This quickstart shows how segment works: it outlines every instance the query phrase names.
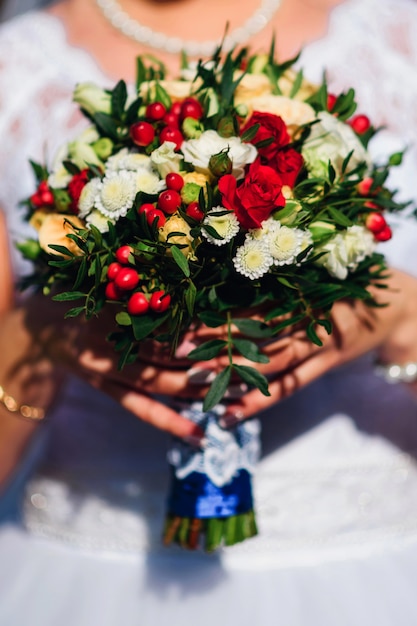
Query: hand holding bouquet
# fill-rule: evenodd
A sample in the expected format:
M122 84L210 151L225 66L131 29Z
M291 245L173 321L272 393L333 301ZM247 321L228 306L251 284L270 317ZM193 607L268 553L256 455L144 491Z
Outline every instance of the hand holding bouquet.
M149 338L168 348L173 356L189 326L227 327L226 335L204 342L188 355L190 359L209 360L225 352L229 363L215 378L201 406L191 406L188 415L206 429L212 456L178 445L170 458L176 469L165 538L194 548L203 532L209 551L224 541L231 544L256 533L249 479L258 450L256 422L225 432L218 424L222 400L234 376L268 394L268 381L255 368L234 362L236 353L257 364L268 361L259 346L279 335L286 326L304 323L309 340L319 344L318 324L331 333L330 311L336 300L358 298L375 305L367 289L371 285L384 286L385 260L376 250L377 243L388 240L392 234L385 215L405 209L386 184L391 166L401 163L401 154L394 154L384 163L373 163L366 148L376 130L365 115L355 115L354 91L330 95L325 81L319 86L310 85L293 67L295 60L280 64L275 60L273 44L269 55L251 56L247 50L214 53L213 58L191 69L185 62L180 80L166 81L161 64L148 65L139 57L137 89L131 94L122 80L110 92L91 84L78 84L73 97L91 123L80 137L63 146L52 167L32 163L39 185L27 202L28 218L39 236L19 245L23 253L34 262L34 272L27 282L38 285L56 300L78 303L67 311L67 316L93 319L104 310L114 309L114 330L109 337L120 354L120 368L135 362ZM265 311L261 321L255 313Z

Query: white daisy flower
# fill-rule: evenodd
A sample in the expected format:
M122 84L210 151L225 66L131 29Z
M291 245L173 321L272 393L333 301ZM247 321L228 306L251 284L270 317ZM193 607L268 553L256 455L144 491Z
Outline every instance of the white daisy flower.
M236 255L233 261L236 271L245 276L253 280L259 278L267 273L274 261L272 256L270 253L268 244L263 240L247 239L244 244L237 249Z
M109 231L109 222L114 224L115 221L104 215L97 209L93 209L86 218L86 224L90 226L92 225L96 227L101 233L105 233Z
M286 265L294 263L297 256L301 251L304 238L304 232L300 229L283 226L276 222L276 228L271 229L271 231L268 235L269 246L270 252L274 260L274 265Z
M113 219L117 219L125 216L132 205L136 195L137 191L136 174L123 170L118 172L110 172L102 181L100 193L96 199L95 203L95 207L101 211L104 215Z
M261 228L253 229L249 230L246 236L247 238L260 240L263 239L272 232L275 232L280 225L278 221L277 221L272 218L268 218L262 222Z
M102 181L98 178L93 178L83 187L78 203L79 213L79 217L83 218L94 208L96 201L99 197L102 186Z
M217 206L211 210L204 220L202 231L202 235L211 243L217 246L223 245L227 243L236 236L240 229L238 220L235 214L230 211L225 212L225 208L221 206ZM215 229L218 234L220 235L221 239L218 239L209 234L204 228L204 224L208 225Z
M157 174L144 168L143 169L139 169L135 172L133 172L135 180L136 186L136 192L142 191L147 194L154 195L159 194L162 190L166 188L165 181L161 180Z
M143 169L152 170L152 163L150 157L144 154L129 152L128 148L124 148L109 158L106 163L106 172L115 171L117 172L123 170L136 171L139 169Z

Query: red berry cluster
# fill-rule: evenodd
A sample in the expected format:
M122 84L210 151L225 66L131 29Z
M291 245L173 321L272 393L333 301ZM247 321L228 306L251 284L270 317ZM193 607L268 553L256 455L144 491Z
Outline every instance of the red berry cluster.
M152 203L144 203L138 209L138 214L144 214L149 225L152 225L156 219L156 224L158 228L163 227L166 221L166 216L171 215L178 211L182 205L181 190L184 185L184 180L180 173L172 172L167 174L165 181L167 188L159 194L156 205ZM198 202L192 202L186 207L185 212L187 215L197 221L201 221L204 217L204 213L200 208Z
M107 299L112 300L121 300L128 294L127 306L127 310L130 315L144 315L149 309L158 313L166 311L170 307L171 296L162 290L155 291L149 296L143 291L134 291L139 284L140 280L140 276L134 267L132 267L130 261L133 250L129 245L120 246L116 251L116 261L110 263L107 272L107 277L109 281L105 288L105 294Z
M177 151L179 150L184 140L184 137L180 129L182 123L185 118L190 117L198 120L202 117L204 112L201 104L197 99L190 97L181 102L174 102L169 109L161 102L157 101L149 104L146 108L145 119L134 123L130 128L130 137L135 144L141 147L146 147L150 145L158 138L160 144L169 141L175 143Z
M365 220L366 227L373 233L374 237L377 241L386 241L392 238L392 232L383 215L381 207L373 201L369 200L364 203L365 207L371 210ZM359 182L357 186L357 190L360 195L366 197L375 196L379 190L374 187L374 179L370 177L366 177Z
M44 207L50 207L54 206L55 200L52 192L49 188L47 181L43 180L39 184L35 193L30 196L30 200L33 206L37 208Z

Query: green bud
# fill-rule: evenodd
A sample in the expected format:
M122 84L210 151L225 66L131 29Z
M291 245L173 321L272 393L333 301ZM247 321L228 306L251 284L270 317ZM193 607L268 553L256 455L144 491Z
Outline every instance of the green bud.
M236 114L240 117L242 118L246 118L248 116L249 112L248 106L246 104L242 103L238 105L237 105L235 109Z
M217 131L221 137L227 138L238 135L237 123L235 118L231 116L226 116L221 118L219 122L217 127Z
M182 126L182 130L185 136L189 139L195 139L199 138L204 131L204 126L200 121L190 117L188 117L183 120Z
M103 137L93 143L92 146L97 156L102 160L106 160L112 153L113 148L114 144L109 138Z
M281 224L288 226L292 226L298 219L298 214L302 207L301 203L299 201L292 199L287 199L286 202L285 207L274 214L274 218L280 221Z
M251 58L248 65L248 72L254 74L259 74L263 73L268 64L269 58L267 54L260 54Z
M192 202L197 202L198 200L201 188L198 184L190 182L184 185L180 192L182 200L185 204L189 204Z
M54 194L55 204L58 212L67 213L71 203L71 199L67 191L63 189L55 189Z
M213 88L209 87L211 88L207 88L200 99L203 105L205 112L205 116L208 118L215 116L219 111L220 106L219 105L219 100L217 95Z
M323 238L327 238L328 236L332 235L336 228L334 224L322 221L317 221L312 223L308 226L314 240L317 241Z
M24 257L29 260L34 261L37 259L41 251L41 248L38 241L33 239L29 239L24 242L16 244L17 249L21 252Z
M91 115L93 115L98 112L102 112L108 114L111 112L111 98L110 94L93 83L89 82L84 83L80 83L76 85L72 99Z
M232 173L233 166L232 161L228 155L229 149L227 148L212 156L209 161L209 169L216 177L220 177L224 175Z
M398 152L393 154L392 154L389 159L389 165L392 166L397 166L401 165L403 158L403 152Z

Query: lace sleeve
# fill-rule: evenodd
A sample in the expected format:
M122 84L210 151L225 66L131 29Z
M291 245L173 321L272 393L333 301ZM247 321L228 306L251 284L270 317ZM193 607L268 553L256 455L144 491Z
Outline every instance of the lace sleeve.
M15 270L19 272L27 270L27 266L21 262L17 253L13 251L13 242L21 239L30 233L30 229L23 219L23 212L19 204L23 198L28 196L34 191L34 178L29 161L50 162L58 146L72 135L78 126L85 123L76 107L72 102L73 80L68 80L64 72L60 73L58 63L47 58L46 52L39 44L39 39L45 34L36 28L36 18L31 24L28 17L24 16L2 26L0 30L0 151L0 205L5 212L12 241L13 263Z

